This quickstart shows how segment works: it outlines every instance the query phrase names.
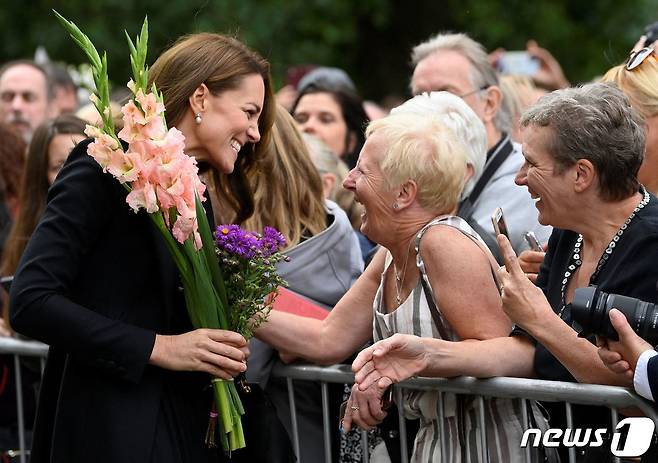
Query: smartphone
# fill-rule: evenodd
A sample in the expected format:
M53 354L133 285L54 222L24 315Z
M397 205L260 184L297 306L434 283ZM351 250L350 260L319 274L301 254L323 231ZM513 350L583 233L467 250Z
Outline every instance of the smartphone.
M529 246L531 250L536 251L543 252L544 250L536 236L533 231L529 231L524 234L524 237Z
M502 234L506 236L509 241L510 237L505 221L502 208L498 207L494 212L491 218L493 227L496 235Z
M531 76L537 73L539 69L539 61L530 55L525 51L506 51L497 61L496 66L499 72L503 74L509 74L526 75Z

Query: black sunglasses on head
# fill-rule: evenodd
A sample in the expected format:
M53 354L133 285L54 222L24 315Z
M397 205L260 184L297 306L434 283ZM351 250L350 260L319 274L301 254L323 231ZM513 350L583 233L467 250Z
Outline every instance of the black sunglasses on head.
M654 53L654 47L645 47L639 50L631 52L625 66L626 70L630 71L638 67L650 56Z

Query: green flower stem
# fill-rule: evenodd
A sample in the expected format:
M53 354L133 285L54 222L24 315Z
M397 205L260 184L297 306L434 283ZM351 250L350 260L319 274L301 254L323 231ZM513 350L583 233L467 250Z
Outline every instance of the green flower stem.
M245 447L244 435L241 420L241 415L234 403L233 398L238 393L235 389L235 384L231 381L227 381L219 379L214 379L213 384L219 417L217 423L221 423L220 430L220 435L222 440L228 438L228 446L223 446L231 451ZM239 406L242 410L241 402Z

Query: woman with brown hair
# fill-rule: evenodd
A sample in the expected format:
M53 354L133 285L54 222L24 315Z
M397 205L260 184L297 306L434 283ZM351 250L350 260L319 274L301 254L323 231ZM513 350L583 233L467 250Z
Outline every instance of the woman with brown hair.
M245 370L247 351L245 338L231 331L193 328L186 311L183 293L177 289L181 278L160 234L144 210L134 214L126 203L126 189L87 155L88 139L74 149L48 194L48 204L18 266L11 290L11 323L18 332L51 345L40 394L31 462L109 462L128 461L151 462L213 462L223 459L216 449L205 448L204 439L212 397L209 376L229 379ZM185 137L185 151L196 158L211 179L216 171L229 174L230 185L217 185L218 189L229 191L241 218L247 218L253 209L253 199L245 174L258 156L257 143L268 138L272 117L272 94L268 63L238 40L217 34L194 34L181 39L157 59L150 71L150 80L163 95L169 125L177 127Z
M248 229L262 232L265 225L274 226L287 238L286 254L291 261L279 263L278 272L288 283L290 290L326 309L330 310L358 278L363 268L357 237L345 213L334 202L324 199L321 179L311 159L306 145L292 117L282 106L278 106L271 141L267 146L257 174L251 179L255 195L255 214L243 224ZM308 383L295 385L295 398L299 427L305 431L300 437L300 461L321 461L325 456L322 422L321 393L319 383ZM253 339L250 343L251 356L248 363L247 378L249 382L258 384L264 389L276 407L279 418L292 433L287 388L284 378L269 378L273 366L280 361L276 350L266 343ZM342 398L342 387L333 391L336 412Z
M46 206L46 199L48 190L65 161L73 147L85 138L84 132L85 122L73 115L62 115L55 119L47 121L36 129L28 149L24 170L17 178L21 178L18 199L20 206L16 219L7 238L0 268L0 275L9 276L14 274L21 255L35 228Z

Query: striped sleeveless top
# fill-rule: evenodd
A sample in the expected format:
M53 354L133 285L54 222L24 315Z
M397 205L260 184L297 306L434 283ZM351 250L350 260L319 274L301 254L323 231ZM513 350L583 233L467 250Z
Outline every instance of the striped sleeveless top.
M402 389L403 404L399 407L407 419L421 419L420 427L415 440L411 462L478 462L481 448L477 418L478 410L474 396L435 391L418 391ZM374 301L373 334L375 342L398 333L456 341L460 340L443 316L433 296L438 312L437 321L444 326L437 327L432 316L421 279L405 301L393 312L387 313L383 301L384 276L392 260L391 254L387 253L385 269ZM521 399L485 399L485 417L489 462L505 462L525 461L525 449L519 448L523 433ZM420 230L416 238L417 266L432 295L431 286L424 270L424 264L418 251L421 237L430 227L439 225L455 227L466 236L486 249L486 245L472 228L461 218L454 216L444 216L434 220ZM536 422L546 427L546 423L536 404L532 403L528 408ZM539 461L539 455L532 455L532 461ZM443 418L439 418L443 409Z

